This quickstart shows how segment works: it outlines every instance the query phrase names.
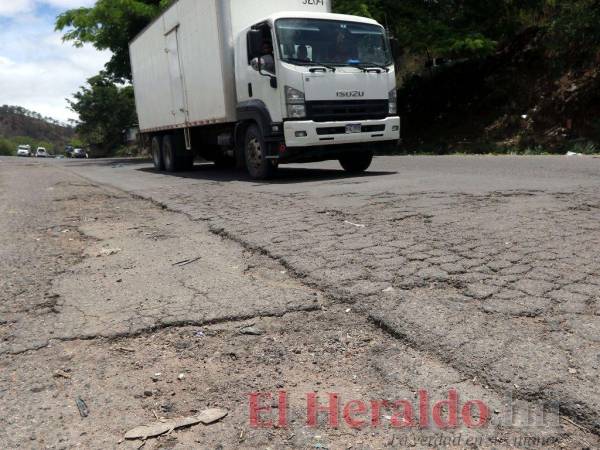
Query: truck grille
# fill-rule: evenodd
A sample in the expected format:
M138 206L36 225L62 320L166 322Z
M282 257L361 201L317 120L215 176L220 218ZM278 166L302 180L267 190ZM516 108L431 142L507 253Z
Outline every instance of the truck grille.
M316 122L335 121L362 120L378 120L386 118L389 112L389 105L388 100L352 100L350 101L314 101L306 102L307 114L307 118Z

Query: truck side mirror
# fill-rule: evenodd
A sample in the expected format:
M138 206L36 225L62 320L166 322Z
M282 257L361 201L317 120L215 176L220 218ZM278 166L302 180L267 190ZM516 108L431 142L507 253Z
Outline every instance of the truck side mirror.
M251 60L257 58L261 56L263 40L263 33L259 30L250 30L247 37L248 43L248 59Z

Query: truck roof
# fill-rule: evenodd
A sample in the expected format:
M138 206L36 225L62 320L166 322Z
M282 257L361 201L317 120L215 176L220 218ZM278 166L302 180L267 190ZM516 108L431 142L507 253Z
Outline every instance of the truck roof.
M381 25L376 20L359 16L330 13L319 13L295 11L282 11L267 17L266 19L270 21L274 21L278 19L287 18L300 18L313 19L332 20L353 22L377 25Z

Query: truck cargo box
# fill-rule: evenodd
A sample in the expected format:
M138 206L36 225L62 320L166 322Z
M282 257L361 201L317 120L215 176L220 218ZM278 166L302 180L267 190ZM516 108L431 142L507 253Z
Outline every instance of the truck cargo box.
M330 12L330 0L178 0L131 42L130 51L136 102L141 133L230 122L236 122L235 67L233 49L235 35L259 20L279 11Z

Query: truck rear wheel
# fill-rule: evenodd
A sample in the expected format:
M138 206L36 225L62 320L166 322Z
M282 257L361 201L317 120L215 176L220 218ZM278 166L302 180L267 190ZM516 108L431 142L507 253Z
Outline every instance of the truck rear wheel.
M182 136L174 135L166 135L163 139L163 146L162 150L164 163L164 169L169 172L174 172L191 169L194 161L194 156L193 152L186 149Z
M363 152L359 153L353 153L342 156L339 160L340 164L346 172L356 174L365 172L370 166L372 162L374 156L373 152Z
M274 176L277 170L277 166L275 162L267 159L267 147L259 127L255 125L251 125L246 131L245 146L245 159L248 172L252 178L263 180L271 178Z
M162 171L165 169L163 156L162 151L162 139L158 136L153 136L151 143L151 150L154 167L156 168L156 170Z

